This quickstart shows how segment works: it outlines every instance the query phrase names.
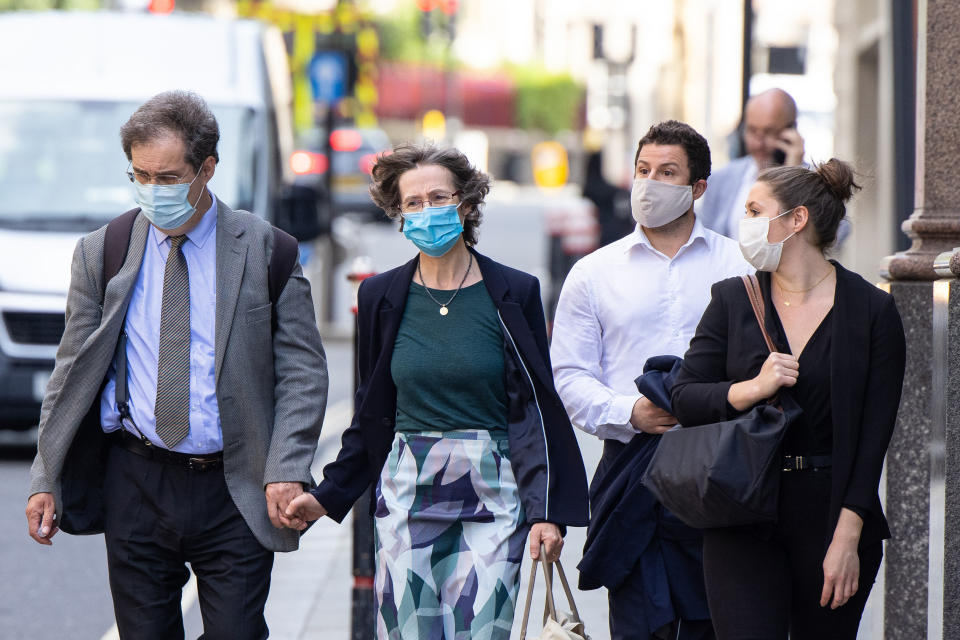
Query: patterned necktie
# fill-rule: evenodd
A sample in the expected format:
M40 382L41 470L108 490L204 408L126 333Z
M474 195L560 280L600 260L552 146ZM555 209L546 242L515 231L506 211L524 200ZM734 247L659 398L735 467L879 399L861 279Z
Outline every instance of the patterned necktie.
M157 391L155 409L156 433L168 448L173 448L189 433L190 387L190 308L188 267L181 248L188 236L171 236L171 247L166 262L162 300L158 358Z

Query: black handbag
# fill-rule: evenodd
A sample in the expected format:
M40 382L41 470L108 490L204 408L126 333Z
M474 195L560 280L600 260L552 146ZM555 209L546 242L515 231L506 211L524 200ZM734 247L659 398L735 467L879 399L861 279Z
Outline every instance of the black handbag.
M775 398L734 419L721 422L691 427L676 426L663 434L643 478L644 484L662 504L689 526L697 528L713 528L772 522L776 521L781 468L781 443L788 427L801 410L782 388ZM760 329L771 352L776 349L764 326L764 306L756 276L742 276Z

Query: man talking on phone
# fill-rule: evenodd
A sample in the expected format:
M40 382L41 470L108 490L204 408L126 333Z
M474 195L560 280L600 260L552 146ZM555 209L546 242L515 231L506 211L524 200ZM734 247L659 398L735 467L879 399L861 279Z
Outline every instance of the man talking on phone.
M804 141L796 129L797 108L794 100L787 92L775 88L759 93L748 100L744 112L743 133L746 155L733 161L713 174L708 181L708 188L696 207L697 216L707 228L737 240L740 219L744 216L744 206L748 192L762 170L775 165L801 165L804 155Z

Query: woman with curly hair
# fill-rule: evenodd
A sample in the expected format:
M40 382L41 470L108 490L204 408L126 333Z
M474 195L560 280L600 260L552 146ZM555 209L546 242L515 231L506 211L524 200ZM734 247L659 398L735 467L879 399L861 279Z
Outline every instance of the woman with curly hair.
M542 543L550 560L558 557L563 543L561 527L587 525L587 492L585 472L574 434L553 384L539 284L535 277L495 262L474 250L483 204L491 179L473 167L460 151L427 145L402 145L379 158L372 172L371 196L419 251L404 265L363 281L358 293L358 385L353 422L345 432L339 457L324 469L321 485L292 502L286 513L298 528L326 514L339 522L366 488L375 482L376 567L375 588L378 638L432 640L477 637L508 640L519 587L519 570L528 529L530 556L537 558Z

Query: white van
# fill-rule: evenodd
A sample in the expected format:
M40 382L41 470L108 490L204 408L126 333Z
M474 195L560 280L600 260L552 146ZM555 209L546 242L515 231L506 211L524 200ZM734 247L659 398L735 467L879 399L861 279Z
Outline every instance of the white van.
M214 19L208 16L70 12L0 13L0 148L0 428L27 428L37 423L40 404L63 329L71 259L76 239L136 205L126 175L127 161L120 146L119 129L133 111L149 97L169 89L193 90L207 99L221 127L220 161L210 189L229 206L249 210L289 229L306 210L316 219L316 200L310 189L286 190L293 178L285 161L291 151L290 78L282 35L256 21Z

